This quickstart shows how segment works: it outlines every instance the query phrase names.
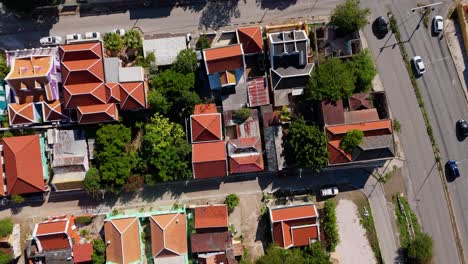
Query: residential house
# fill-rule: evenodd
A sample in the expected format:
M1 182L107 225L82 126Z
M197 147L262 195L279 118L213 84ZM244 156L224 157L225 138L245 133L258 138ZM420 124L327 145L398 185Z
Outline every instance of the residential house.
M106 219L104 225L104 229L106 245L106 263L113 264L134 264L143 262L144 256L142 249L141 236L142 229L138 217L134 216L119 216Z
M227 163L226 144L223 140L221 114L217 112L216 104L206 104L204 105L196 105L195 107L194 114L190 116L190 121L192 148L192 163L194 178L199 179L205 178L225 176L227 172Z
M222 204L223 205L218 205L198 206L194 208L194 226L197 233L219 232L223 232L228 230L228 210L226 205Z
M312 242L320 240L320 230L318 217L319 217L316 206L309 203L307 204L292 205L284 206L270 207L269 211L271 232L273 241L277 246L284 248L288 248L308 245Z
M362 48L359 32L357 31L343 35L343 33L339 32L337 27L333 26L320 26L314 28L311 34L314 34L315 43L310 44L315 46L315 50L320 53L322 57L329 57L344 58L352 56L360 52Z
M291 96L295 96L303 94L312 71L314 64L309 62L310 52L310 46L309 39L304 30L293 30L271 33L268 36L269 52L270 66L271 64L270 75L271 88L274 94L274 107L290 104Z
M329 154L329 164L340 164L354 162L358 162L389 159L394 157L394 142L392 133L393 133L391 120L379 120L377 121L373 121L361 123L342 125L333 125L325 127L325 132L329 140L327 147ZM341 139L351 130L359 130L364 132L363 142L350 153L345 152L340 146Z
M153 37L145 35L145 39L143 41L143 50L145 58L150 52L155 53L156 59L155 65L159 66L165 66L173 64L175 62L180 51L187 49L187 40L186 36L176 36L161 38Z
M224 111L223 116L226 133L226 137L229 160L229 170L230 174L240 173L257 172L264 170L264 164L260 129L258 117L258 111L255 109L250 109L250 116L244 122L237 119L235 111Z
M188 262L188 258L187 253L188 253L187 242L187 229L185 213L181 211L182 212L167 212L150 215L151 235L151 250L154 263L161 264L184 264Z
M2 139L2 160L3 166L0 166L0 171L3 175L0 185L0 194L3 196L20 195L40 193L46 191L46 183L49 177L47 160L45 156L45 148L44 139L38 135L30 135L28 136L6 137Z
M92 262L93 247L92 243L86 243L82 244L75 244L73 248L73 259L74 263L79 264L91 264Z

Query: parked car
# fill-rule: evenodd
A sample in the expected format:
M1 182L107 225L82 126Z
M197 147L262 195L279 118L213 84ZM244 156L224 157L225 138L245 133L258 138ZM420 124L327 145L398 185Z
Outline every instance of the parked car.
M411 60L415 68L417 75L419 76L426 72L425 64L420 56L414 56Z
M383 16L381 16L376 19L376 23L377 29L380 34L385 35L388 33L388 24L385 20Z
M86 32L85 35L85 39L100 39L100 35L101 36L99 32Z
M125 30L123 29L114 29L113 32L123 37L125 34Z
M461 119L457 121L456 126L457 131L457 135L463 140L467 137L468 137L468 122L466 120L462 119Z
M41 46L42 45L57 45L62 43L62 38L58 36L50 36L48 37L44 37L40 39Z
M454 160L449 160L447 163L448 172L449 172L452 177L456 178L460 176L460 174L457 162Z
M71 41L82 40L83 38L81 34L75 34L77 33L73 34L66 35L66 39L67 41Z
M436 34L438 34L443 31L443 17L441 16L435 16L433 19L433 24L432 22L433 28L433 32Z
M324 186L320 191L320 195L323 197L335 196L336 195L339 193L338 187L334 186Z

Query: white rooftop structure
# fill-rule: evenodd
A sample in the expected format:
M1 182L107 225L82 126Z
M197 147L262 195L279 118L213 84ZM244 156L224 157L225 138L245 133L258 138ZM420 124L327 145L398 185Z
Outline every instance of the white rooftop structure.
M186 37L184 36L180 36L178 37L163 38L143 40L143 46L144 56L146 57L149 52L154 52L156 59L156 65L170 65L174 63L176 59L179 52L187 48Z
M119 82L140 82L144 81L144 70L142 67L138 66L133 66L135 67L120 67L118 71L118 78Z

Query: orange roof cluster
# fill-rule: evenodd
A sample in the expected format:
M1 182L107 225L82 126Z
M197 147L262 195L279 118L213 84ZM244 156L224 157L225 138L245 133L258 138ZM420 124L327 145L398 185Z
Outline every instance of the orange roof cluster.
M195 229L219 228L228 228L228 211L226 205L209 205L205 206L195 207L194 212L195 225Z
M8 137L2 139L3 149L3 157L6 177L7 195L18 195L22 194L44 192L45 188L40 140L39 135L32 135L28 136Z
M152 254L154 259L177 258L188 253L186 236L187 236L185 215L181 213L169 213L167 214L152 215L150 218L151 228L151 238Z
M252 27L248 27L238 28L237 31L238 38L240 43L242 43L243 49L246 54L256 53L260 53L263 52L264 43L263 42L262 31L260 26L256 26Z
M241 44L237 44L228 46L213 48L203 50L205 65L208 74L230 71L241 68L245 67L243 56L244 52Z
M140 240L140 225L137 217L125 217L127 218L113 219L105 222L104 226L105 238L107 242L106 253L106 261L120 264L137 262L142 260Z
M318 214L315 205L311 204L302 204L304 205L289 206L273 208L270 208L270 217L273 240L277 245L284 248L288 248L298 246L308 246L311 240L320 240Z

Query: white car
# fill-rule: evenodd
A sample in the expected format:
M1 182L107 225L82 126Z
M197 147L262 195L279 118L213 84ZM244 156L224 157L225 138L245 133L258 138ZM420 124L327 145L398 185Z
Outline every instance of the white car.
M419 76L426 72L425 64L420 56L414 56L412 59L412 64L413 62L417 75Z
M101 36L99 32L86 32L85 35L85 39L100 39L100 35Z
M339 192L338 188L335 186L328 186L330 187L325 187L320 190L320 195L323 197L334 196L338 194Z
M66 40L69 41L73 41L82 40L83 38L81 34L68 34L70 35L66 35Z
M48 37L44 37L40 39L41 46L42 45L57 45L62 43L62 38L58 36L50 36Z
M124 36L126 31L123 29L114 29L113 32L123 37Z
M433 24L432 22L433 27L433 31L436 35L437 34L443 31L443 17L441 16L435 16L433 19Z

